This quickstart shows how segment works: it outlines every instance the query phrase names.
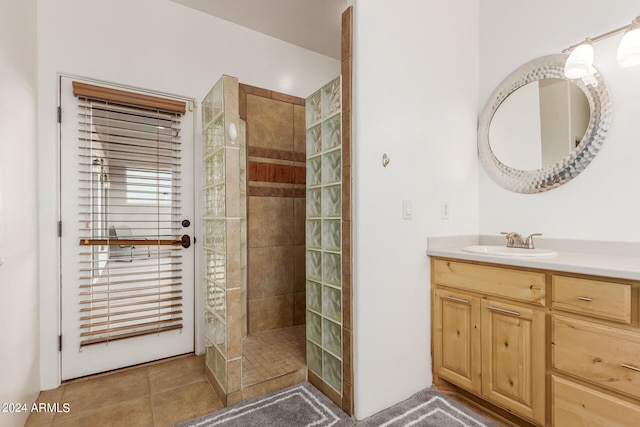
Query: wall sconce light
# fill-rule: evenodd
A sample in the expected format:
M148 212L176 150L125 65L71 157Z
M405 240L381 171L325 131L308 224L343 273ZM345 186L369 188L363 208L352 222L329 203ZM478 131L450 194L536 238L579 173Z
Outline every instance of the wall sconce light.
M640 65L640 16L634 19L631 24L616 29L594 37L585 39L586 40L563 50L563 54L571 52L565 64L565 77L573 79L580 78L593 73L593 66L594 54L592 43L596 42L620 33L625 31L625 33L618 47L617 57L620 67L628 67Z
M594 58L594 50L590 40L586 39L583 43L575 47L571 52L565 64L564 73L566 77L573 79L579 78L592 73L593 62Z
M640 17L638 16L628 28L621 41L618 47L617 56L618 63L622 67L628 67L635 66L640 64Z

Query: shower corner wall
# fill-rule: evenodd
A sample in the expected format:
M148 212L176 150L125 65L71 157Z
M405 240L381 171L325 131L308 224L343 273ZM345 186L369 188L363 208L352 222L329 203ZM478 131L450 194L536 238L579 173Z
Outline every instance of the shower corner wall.
M203 168L202 188L203 192L203 236L202 254L204 261L204 287L206 291L205 322L205 374L225 405L233 404L241 399L241 367L243 331L242 322L246 315L242 302L246 291L246 257L242 256L243 244L246 248L246 191L244 187L246 180L246 143L244 139L244 129L238 115L238 80L224 75L216 84L202 102ZM232 127L236 129L237 137L233 135Z
M351 129L352 121L351 107L353 51L353 5L342 13L341 76L308 98L309 103L319 102L316 114L309 112L313 117L309 122L308 141L311 145L307 149L308 169L317 163L319 180L308 179L308 227L317 222L322 225L321 240L316 241L308 235L308 260L313 261L314 255L321 255L320 271L307 271L307 292L307 360L309 381L348 414L353 416L353 344L352 299L353 295L352 256L352 218L351 203L352 185L351 181L352 149ZM327 106L322 99L332 99L329 95L336 81L341 87L339 113L329 107L329 111L325 111ZM327 209L326 202L333 188L340 192L340 205L338 210ZM325 259L340 256L339 273L333 278L325 268L332 263L325 264ZM334 138L327 138L327 130L333 133L338 129L341 149L325 142ZM319 209L314 209L311 197L314 190L320 196ZM331 235L338 236L332 243ZM315 298L312 292L313 288L316 292Z

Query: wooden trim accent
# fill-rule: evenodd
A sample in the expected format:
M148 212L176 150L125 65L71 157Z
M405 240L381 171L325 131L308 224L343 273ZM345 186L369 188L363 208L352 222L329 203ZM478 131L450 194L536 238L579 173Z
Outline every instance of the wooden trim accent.
M249 181L262 182L296 184L306 184L306 168L302 166L284 165L279 164L249 161L247 166Z
M342 396L341 407L348 415L352 416L354 412L354 396L353 349L352 316L353 310L352 241L352 215L351 204L352 192L351 183L352 149L353 145L351 132L352 126L352 80L353 58L353 5L342 11L341 37L342 115L342 231L342 281L343 349L343 357Z
M179 240L155 240L147 239L149 240L127 239L80 239L80 246L98 246L109 245L132 246L179 246L183 243Z
M73 94L81 98L86 98L104 101L122 103L128 105L138 106L168 111L183 114L186 112L186 102L138 93L73 81L72 83L73 89Z
M285 102L297 105L305 106L305 99L275 91L240 83L240 89L244 90L245 94L258 96L271 99Z

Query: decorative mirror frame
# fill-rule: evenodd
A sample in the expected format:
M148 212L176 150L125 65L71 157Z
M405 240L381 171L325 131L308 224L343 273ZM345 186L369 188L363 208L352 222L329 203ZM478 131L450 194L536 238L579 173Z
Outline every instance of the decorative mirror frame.
M522 193L534 193L543 192L557 187L571 180L584 170L598 153L606 137L609 127L611 112L609 93L601 76L597 71L580 79L569 79L564 76L564 67L568 54L556 54L537 58L525 64L513 72L494 90L484 108L479 120L478 131L478 151L480 160L490 177L501 186L512 191ZM590 117L588 126L580 143L569 155L552 165L537 170L521 170L512 168L504 164L494 155L489 142L489 130L492 119L496 111L505 99L516 90L527 84L546 78L553 78L567 80L578 86L586 95L590 108Z

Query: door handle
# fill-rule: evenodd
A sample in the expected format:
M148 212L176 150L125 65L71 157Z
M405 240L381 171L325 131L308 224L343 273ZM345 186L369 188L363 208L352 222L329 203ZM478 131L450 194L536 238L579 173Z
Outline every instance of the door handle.
M189 235L183 235L181 238L181 244L183 248L189 248L191 245L191 240Z

